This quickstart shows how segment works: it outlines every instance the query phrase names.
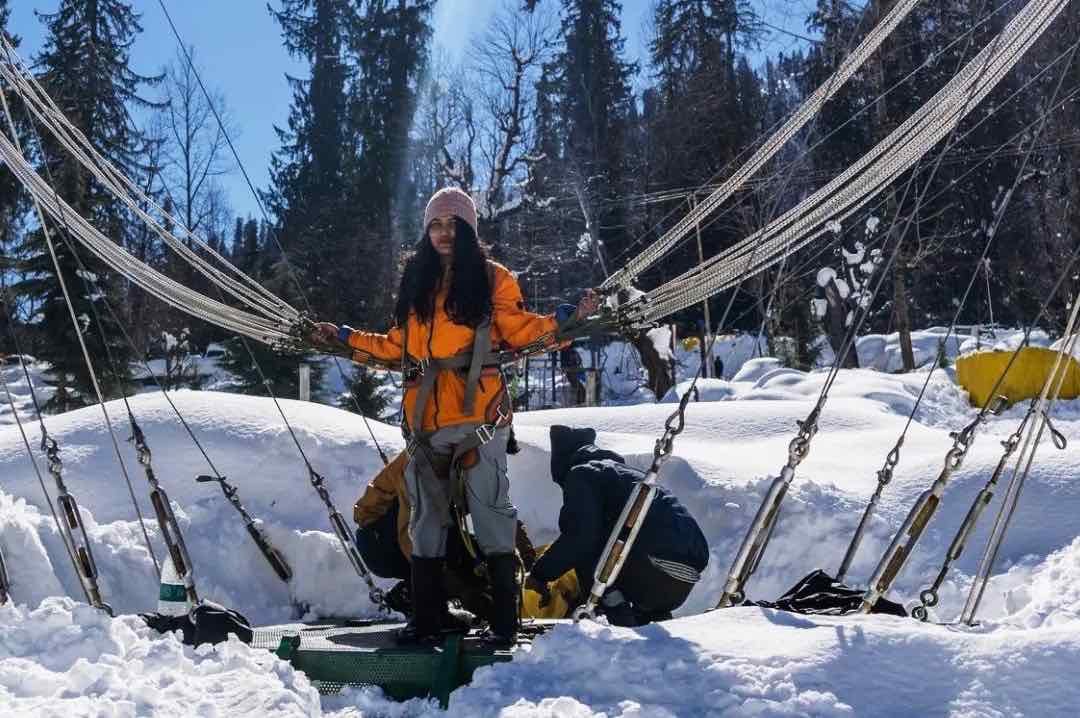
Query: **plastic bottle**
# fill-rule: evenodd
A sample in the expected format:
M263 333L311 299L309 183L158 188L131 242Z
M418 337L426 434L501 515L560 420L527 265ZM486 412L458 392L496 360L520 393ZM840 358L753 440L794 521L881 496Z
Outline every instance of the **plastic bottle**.
M158 614L178 616L187 614L189 610L185 586L182 579L177 572L172 561L167 558L162 562L158 606Z

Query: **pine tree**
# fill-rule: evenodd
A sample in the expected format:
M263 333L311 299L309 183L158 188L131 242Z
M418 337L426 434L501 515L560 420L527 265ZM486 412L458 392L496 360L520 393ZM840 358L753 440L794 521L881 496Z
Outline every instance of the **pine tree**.
M760 34L759 22L747 3L742 0L659 0L654 7L654 35L649 47L656 81L647 131L651 135L649 144L660 149L649 171L650 188L661 189L707 184L730 173L733 161L761 130L761 119L765 112L761 83L740 51L755 45ZM710 256L746 235L750 227L708 223L701 230L702 256ZM653 274L678 272L701 261L695 243L691 243L682 251L673 252ZM645 224L666 230L679 216L670 217L670 205L657 208ZM756 220L769 209L754 206L740 213ZM686 312L694 320L704 319L699 305ZM736 314L742 314L742 306L735 306Z
M352 178L360 219L351 237L353 253L341 255L350 260L366 282L350 282L350 315L374 326L384 326L389 319L391 298L395 289L398 249L392 240L396 226L410 226L417 219L399 216L401 211L415 212L415 205L410 202L407 175L410 124L420 91L420 83L427 64L427 48L431 35L430 17L435 0L368 0L356 32L353 36L351 49L357 60L357 75L349 103L351 129L358 141L355 172ZM412 245L413 235L402 239L404 244Z
M43 49L36 59L44 86L68 118L85 134L92 144L128 175L139 175L145 139L132 125L127 114L129 104L149 104L137 94L142 86L156 82L159 78L140 76L130 68L128 51L140 30L139 17L128 4L119 0L63 0L55 13L39 15L48 30ZM21 301L32 301L40 305L41 330L49 339L38 347L37 354L52 364L51 380L58 389L47 407L56 411L76 407L93 400L90 380L52 262L40 228L25 239L18 252L26 258L20 265L26 276L12 288ZM80 254L92 278L77 276L77 264L56 227L50 227L61 270L93 360L104 361L106 342L117 360L118 372L98 372L107 396L114 396L125 381L129 351L102 305L106 295L115 306L123 305L122 285L84 251ZM52 140L44 138L42 163L59 192L78 212L114 241L128 243L131 217L115 199ZM104 325L105 339L100 336L91 303L95 303Z
M305 295L317 312L329 318L343 314L338 268L343 264L341 251L355 235L359 221L346 166L353 147L348 131L347 102L348 98L347 33L352 31L359 17L353 0L283 0L280 10L270 10L281 27L284 45L292 56L309 64L310 79L288 78L294 95L286 128L276 128L282 146L271 161L272 190L266 194L277 224L275 228L292 266L277 269L288 281L274 288L296 305L305 306L301 295ZM245 254L250 249L249 228L245 227ZM247 268L254 268L255 257L247 256Z
M361 366L356 366L354 370L347 391L337 399L337 406L344 410L381 420L390 403L389 399L382 391L385 385L380 375Z
M567 174L564 180L569 194L577 195L593 252L603 257L618 257L628 243L624 197L629 184L625 156L633 108L630 82L638 67L624 60L624 39L621 33L621 4L615 0L564 0L561 31L563 46L551 64L550 78L553 85L556 112L561 122L562 153Z
M262 343L238 337L234 337L225 341L226 355L220 363L234 378L227 390L232 392L249 395L266 395L268 387L277 398L297 399L299 390L299 367L301 363L309 363L311 367L311 390L314 396L318 391L324 374L323 364L310 354L297 355L277 352Z
M17 240L23 230L23 219L25 212L27 199L19 184L12 173L3 171L0 175L0 296L4 301L0 306L0 354L14 352L14 346L10 334L16 328L15 303L7 295L7 290L13 279L14 261L14 252ZM0 0L0 34L5 34L10 11L7 0ZM17 47L20 41L17 37L7 36L10 42ZM8 92L6 98L10 106L14 102L14 97ZM6 137L9 133L5 120L2 131Z

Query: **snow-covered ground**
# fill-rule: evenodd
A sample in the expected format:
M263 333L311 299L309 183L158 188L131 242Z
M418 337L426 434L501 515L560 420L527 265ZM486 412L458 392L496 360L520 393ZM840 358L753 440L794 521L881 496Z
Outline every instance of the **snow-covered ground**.
M769 359L753 359L723 379L700 384L702 401L689 405L687 426L661 476L700 522L711 546L711 565L676 620L636 630L587 623L561 626L505 664L479 670L472 685L453 693L449 713L460 716L795 716L848 715L1073 716L1080 697L1080 623L1080 448L1041 447L980 616L984 623L976 629L885 617L810 618L755 607L703 612L717 601L724 574L768 484L786 459L787 445L816 398L825 374L785 370ZM272 656L237 643L194 650L150 631L130 615L111 620L78 602L79 588L14 425L0 425L0 538L18 606L0 607L0 715L422 715L439 712L427 701L391 704L369 689L320 699L305 677ZM238 487L242 499L290 560L297 575L289 587L278 581L245 534L238 516L214 485L193 482L209 468L159 394L141 394L131 403L153 450L156 473L176 505L193 558L202 595L235 607L262 625L305 615L372 615L362 582L349 569L282 420L268 399L182 390L171 395L218 469ZM835 570L867 497L926 377L862 369L841 372L808 457L800 467L769 549L747 590L752 598L775 598L813 568ZM98 406L45 419L62 448L67 485L84 508L106 598L124 615L154 608L158 586ZM595 426L602 443L644 467L671 403L522 413L515 419L523 452L511 458L512 492L524 519L540 541L554 537L561 495L548 476L547 427L554 423ZM965 425L974 413L947 371L937 371L904 444L900 463L849 576L852 583L864 582L915 497L933 480L951 443L948 433ZM380 463L360 417L324 406L285 400L282 405L301 443L343 514ZM989 476L1025 408L1017 406L988 422L947 490L942 506L889 597L909 604L928 585L972 498ZM991 519L987 516L942 592L936 620L956 620ZM1054 425L1072 440L1080 427L1080 400L1057 405ZM145 516L150 514L145 482L129 443L120 447ZM399 448L397 428L376 424L379 443ZM121 440L129 435L120 405L108 406ZM43 472L36 422L26 422L29 439ZM159 559L164 555L153 521L148 521Z

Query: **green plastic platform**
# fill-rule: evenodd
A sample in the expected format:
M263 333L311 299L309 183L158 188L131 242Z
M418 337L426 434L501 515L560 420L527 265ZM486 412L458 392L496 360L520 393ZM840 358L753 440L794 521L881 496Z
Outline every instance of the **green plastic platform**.
M441 647L428 648L396 646L393 633L405 624L364 622L289 624L255 629L252 646L272 651L306 674L321 693L337 693L345 686L379 685L388 697L398 700L427 696L436 697L444 708L453 690L469 682L478 667L511 660L511 651L494 650L470 636L450 635Z

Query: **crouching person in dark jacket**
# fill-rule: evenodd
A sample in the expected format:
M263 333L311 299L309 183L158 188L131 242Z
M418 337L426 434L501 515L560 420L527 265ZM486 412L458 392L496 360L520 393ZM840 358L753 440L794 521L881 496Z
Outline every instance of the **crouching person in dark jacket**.
M622 455L596 447L594 429L554 426L550 429L552 478L562 488L564 500L559 519L560 536L535 563L526 586L545 595L547 584L571 568L575 569L584 596L590 591L597 562L634 486L645 478L644 472L626 465ZM670 492L663 488L659 489L618 578L605 594L600 609L615 625L639 625L671 617L671 612L683 604L708 562L708 545L696 521Z

